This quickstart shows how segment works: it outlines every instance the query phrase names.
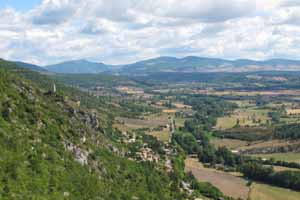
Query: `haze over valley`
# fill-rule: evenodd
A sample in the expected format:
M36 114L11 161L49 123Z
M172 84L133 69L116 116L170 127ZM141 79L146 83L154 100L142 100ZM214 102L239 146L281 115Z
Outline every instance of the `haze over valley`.
M0 199L9 200L13 199L140 200L300 200L300 56L299 37L300 3L296 0L189 0L144 1L124 0L31 0L25 1L5 0L0 3Z

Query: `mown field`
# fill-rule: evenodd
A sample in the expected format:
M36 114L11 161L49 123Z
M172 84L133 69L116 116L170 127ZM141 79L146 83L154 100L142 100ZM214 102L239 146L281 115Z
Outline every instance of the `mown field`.
M226 147L233 150L234 149L236 149L240 147L246 146L248 143L248 142L240 140L234 139L227 139L213 138L211 141L211 142L214 146L218 148L219 147Z
M258 157L267 159L274 158L275 160L282 161L293 162L300 163L300 153L296 153L291 152L287 153L282 153L266 154L256 154L251 156Z
M217 123L215 127L216 128L220 130L224 130L232 128L239 125L240 126L257 126L268 123L266 121L271 119L268 116L268 114L269 110L265 109L249 108L240 108L236 110L229 116L218 118Z
M220 96L246 96L250 97L257 96L280 96L284 95L295 96L300 96L300 90L274 90L256 91L246 91L240 90L242 91L234 90L217 91L215 90L195 90L194 92L198 94L204 94Z
M245 200L248 199L248 194L250 190L250 189L247 185L247 181L242 178L227 173L214 170L215 169L204 168L202 164L197 161L197 160L188 158L185 162L185 171L189 172L189 171L193 173L196 178L200 181L204 182L208 182L212 184L222 191L225 195L236 198L236 199L240 198Z
M268 185L264 184L257 183L253 183L251 186L251 189L249 195L249 199L252 200L299 200L300 198L300 192L292 191L288 189L281 188Z
M161 131L153 131L146 133L155 137L159 140L164 142L168 142L171 134L170 135L170 131L167 129L165 129Z
M131 118L119 117L116 119L115 127L123 131L127 131L144 128L148 128L151 129L156 128L161 126L165 126L169 123L168 116L164 115L156 114L157 115L152 115L144 117L144 119L135 119Z
M238 199L238 198L250 200L300 200L300 192L294 191L288 189L276 187L270 185L253 182L249 188L248 181L234 174L227 173L208 168L204 168L203 165L194 159L187 159L185 163L186 165L186 171L191 171L194 175L199 181L209 182L221 190L224 194ZM287 169L281 169L279 167L276 171L285 170Z

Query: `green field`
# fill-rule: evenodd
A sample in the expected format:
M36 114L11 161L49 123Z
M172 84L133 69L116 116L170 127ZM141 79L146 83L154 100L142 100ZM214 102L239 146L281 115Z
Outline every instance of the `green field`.
M291 162L293 162L300 163L300 153L276 153L272 154L256 154L252 156L263 158L269 159L270 158L274 158L276 160Z
M233 114L231 116L227 116L219 118L218 117L216 128L222 130L233 128L235 125L236 127L238 120L240 126L256 126L262 124L266 124L267 120L269 120L268 114L269 110L263 109L244 108L240 108L240 109L235 110Z
M170 131L166 130L161 130L163 131L153 131L148 133L148 135L151 135L155 137L159 140L163 142L168 142L170 137Z
M250 200L299 200L300 198L300 192L293 191L286 189L272 186L264 184L257 183L253 183L251 186L249 197Z
M186 118L176 117L174 118L176 127L184 127L184 123L186 120Z
M255 107L255 104L252 102L248 100L232 100L234 101L229 101L236 104L237 104L239 108L244 108Z
M240 140L232 139L223 139L217 138L213 138L212 137L211 142L214 146L218 148L219 147L226 147L230 149L235 149L240 147L245 146L249 143L248 142Z

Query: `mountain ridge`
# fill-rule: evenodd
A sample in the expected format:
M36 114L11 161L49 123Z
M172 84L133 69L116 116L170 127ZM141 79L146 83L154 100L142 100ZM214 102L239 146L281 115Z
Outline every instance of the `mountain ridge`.
M276 70L284 71L282 70L300 71L300 61L296 60L282 59L274 59L259 61L247 59L241 59L231 60L216 58L212 58L192 56L180 58L172 57L160 57L148 60L140 61L132 64L126 65L121 69L121 74L136 74L136 75L153 73L160 72L236 72L259 71L265 71Z
M238 72L261 71L300 71L300 60L285 59L279 58L264 60L238 59L233 60L218 58L214 58L194 56L189 56L181 58L166 56L152 58L128 64L111 65L100 62L92 62L85 59L67 61L52 65L45 66L44 69L50 72L66 74L90 74L105 73L125 75L145 75L158 72Z
M58 73L68 73L72 74L89 73L100 73L109 70L111 67L111 65L107 65L103 63L92 62L88 61L85 59L81 59L79 60L75 60L67 61L60 63L52 65L45 66L45 69L51 72Z
M13 62L18 65L20 67L31 70L41 72L46 72L47 70L40 66L25 62L17 61Z

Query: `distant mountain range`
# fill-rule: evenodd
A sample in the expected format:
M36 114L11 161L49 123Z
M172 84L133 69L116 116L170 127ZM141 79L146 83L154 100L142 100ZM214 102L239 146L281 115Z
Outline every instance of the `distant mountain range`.
M41 67L36 65L23 62L15 62L18 66L24 68L29 69L35 71L42 72L46 72L47 70Z
M123 66L121 70L122 74L131 74L139 75L160 72L238 72L261 71L300 71L300 61L292 60L279 59L275 59L263 61L258 61L242 59L236 60L230 60L199 57L191 56L183 58L167 57L161 57L143 61L128 65Z
M109 65L102 63L91 62L86 60L79 60L69 61L53 65L46 66L43 68L37 66L24 63L17 63L18 65L38 71L45 69L45 70L56 73L71 74L91 74L104 73L127 75L145 75L160 72L240 72L263 71L300 71L300 61L296 60L280 59L274 59L263 61L258 61L245 59L229 60L214 58L208 58L202 57L191 56L182 58L170 57L160 57L142 61L131 64L121 65Z
M68 61L61 63L53 65L46 66L45 69L51 72L67 74L91 74L100 73L111 70L112 68L112 66L101 63L92 62L85 60L75 60L71 61Z

